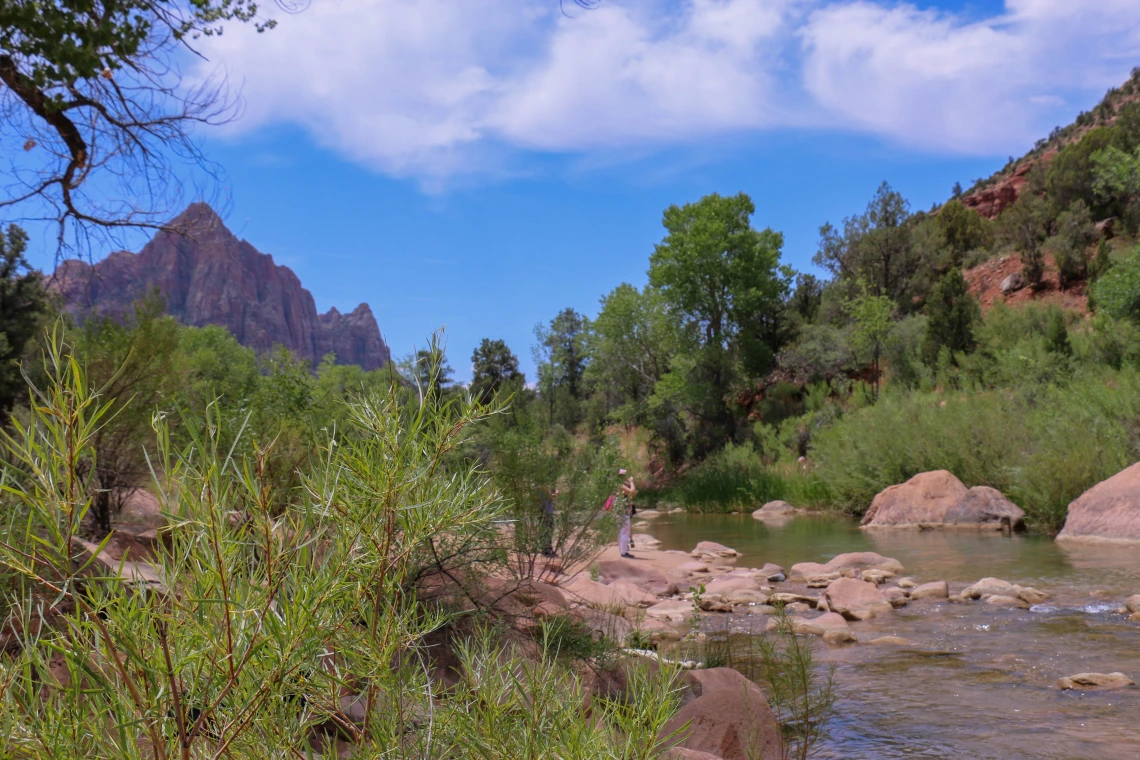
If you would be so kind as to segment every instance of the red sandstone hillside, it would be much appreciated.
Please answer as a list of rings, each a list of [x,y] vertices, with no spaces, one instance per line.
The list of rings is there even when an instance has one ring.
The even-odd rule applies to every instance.
[[[1075,122],[1066,127],[1057,129],[1047,138],[1041,140],[1034,149],[985,180],[979,180],[961,199],[963,204],[978,211],[981,216],[992,219],[1016,200],[1021,189],[1025,185],[1030,170],[1037,165],[1047,166],[1062,148],[1081,139],[1088,131],[1096,127],[1114,124],[1120,108],[1129,103],[1140,101],[1140,67],[1134,69],[1129,79],[1119,87],[1111,89],[1094,109],[1079,115]]]
[[[390,362],[390,353],[368,304],[361,304],[348,315],[334,309],[318,315],[313,297],[289,268],[275,264],[273,258],[232,234],[208,205],[196,202],[171,223],[171,227],[184,232],[161,232],[137,254],[120,251],[93,265],[75,259],[63,262],[52,277],[52,286],[64,296],[68,310],[114,316],[128,314],[134,302],[157,288],[165,297],[170,315],[191,326],[218,325],[226,327],[242,344],[261,353],[281,344],[298,356],[314,361],[334,352],[338,364],[355,364],[371,371]]]

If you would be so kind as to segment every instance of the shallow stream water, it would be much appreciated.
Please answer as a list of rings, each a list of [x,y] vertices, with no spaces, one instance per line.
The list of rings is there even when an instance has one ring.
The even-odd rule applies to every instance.
[[[849,521],[818,517],[797,518],[781,526],[768,525],[745,515],[670,514],[637,528],[663,541],[662,549],[691,549],[698,540],[712,540],[741,551],[737,567],[758,567],[769,561],[788,567],[803,560],[823,562],[843,552],[875,551],[903,562],[906,574],[921,582],[948,580],[954,590],[988,575],[1050,593],[1053,598],[1028,610],[997,608],[979,603],[915,602],[888,615],[851,625],[861,641],[888,635],[909,639],[911,647],[872,645],[821,647],[820,658],[836,665],[837,716],[817,757],[850,760],[921,758],[1088,760],[1140,759],[1140,686],[1111,692],[1062,692],[1055,686],[1058,678],[1082,672],[1123,672],[1140,682],[1140,624],[1115,611],[1127,597],[1140,592],[1140,549],[1059,545],[1047,537],[909,531],[865,532]],[[762,629],[765,621],[740,614],[730,622],[733,627]]]

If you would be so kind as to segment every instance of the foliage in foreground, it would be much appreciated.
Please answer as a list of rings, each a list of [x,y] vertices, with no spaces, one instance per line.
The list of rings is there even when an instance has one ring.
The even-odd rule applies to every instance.
[[[223,447],[216,417],[176,451],[164,419],[154,420],[167,546],[157,557],[155,578],[128,562],[114,569],[101,566],[78,536],[93,503],[92,439],[108,418],[108,403],[56,337],[52,342],[44,387],[35,390],[31,418],[3,437],[4,448],[20,469],[5,489],[29,517],[8,525],[0,561],[21,577],[25,592],[13,600],[18,652],[0,662],[0,754],[7,757],[236,758],[305,757],[350,740],[358,757],[413,758],[493,757],[650,758],[659,752],[658,732],[677,704],[668,679],[643,681],[636,705],[598,704],[596,720],[582,720],[582,690],[574,675],[549,659],[521,660],[500,637],[477,636],[460,650],[462,681],[450,694],[436,692],[428,635],[457,620],[447,607],[425,603],[416,592],[428,569],[439,566],[432,546],[486,530],[505,505],[476,466],[446,467],[446,455],[495,409],[456,399],[443,405],[392,390],[364,395],[347,409],[347,428],[328,440],[318,466],[305,475],[299,505],[281,512],[264,477],[265,450]]]

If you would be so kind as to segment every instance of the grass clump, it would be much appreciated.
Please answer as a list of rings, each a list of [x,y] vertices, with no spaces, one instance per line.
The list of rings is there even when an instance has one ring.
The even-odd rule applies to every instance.
[[[750,444],[731,444],[686,471],[674,486],[658,496],[661,501],[677,502],[690,511],[712,513],[736,512],[755,509],[769,501],[784,500],[796,506],[820,506],[827,502],[827,489],[823,481],[797,463],[766,464],[761,454]]]

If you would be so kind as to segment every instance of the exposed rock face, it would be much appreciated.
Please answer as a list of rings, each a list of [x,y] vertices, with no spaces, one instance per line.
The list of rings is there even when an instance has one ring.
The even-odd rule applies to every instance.
[[[316,362],[329,353],[335,353],[337,363],[358,365],[371,371],[388,363],[391,356],[368,304],[362,304],[347,315],[333,309],[319,316],[312,295],[289,268],[275,264],[272,257],[233,235],[208,205],[196,202],[171,223],[186,234],[161,232],[138,253],[115,252],[93,266],[77,259],[63,262],[51,280],[52,287],[62,293],[70,310],[117,317],[129,314],[134,302],[157,288],[164,296],[169,314],[192,326],[219,325],[228,329],[240,343],[262,353],[281,343],[296,355]]]
[[[983,218],[994,219],[1006,208],[1016,202],[1022,188],[1027,183],[1029,171],[1036,165],[1037,161],[1023,161],[1010,176],[1004,178],[961,199],[964,206],[975,209]],[[1050,151],[1040,159],[1045,163],[1050,162],[1057,151]]]
[[[888,487],[877,495],[862,521],[863,527],[943,527],[993,529],[1008,528],[1018,530],[1024,528],[1024,512],[995,489],[982,486],[967,489],[951,472],[940,470],[917,474],[905,483]]]
[[[1136,463],[1106,480],[1092,487],[1069,505],[1064,527],[1057,536],[1057,540],[1117,542],[1140,542],[1140,463]]]

